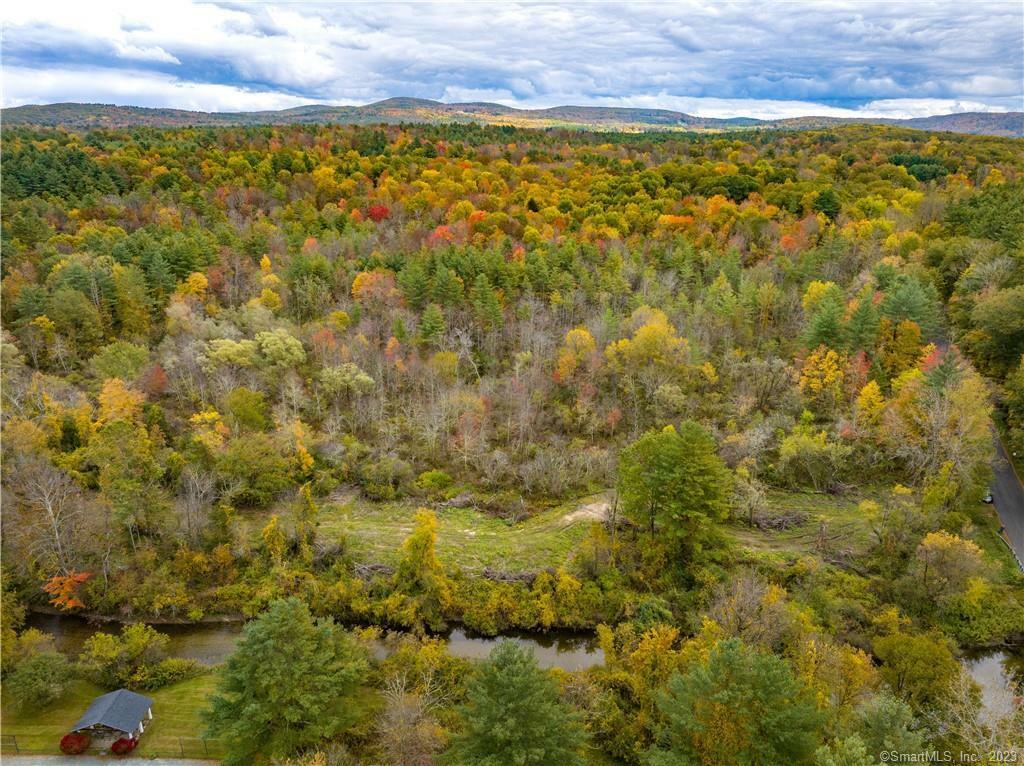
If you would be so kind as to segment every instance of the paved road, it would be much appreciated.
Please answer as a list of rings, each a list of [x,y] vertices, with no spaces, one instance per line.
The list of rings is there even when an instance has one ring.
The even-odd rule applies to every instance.
[[[994,476],[991,488],[995,506],[1010,542],[1020,562],[1024,562],[1024,487],[1009,460],[1002,442],[997,436],[995,440],[996,458],[993,464]]]

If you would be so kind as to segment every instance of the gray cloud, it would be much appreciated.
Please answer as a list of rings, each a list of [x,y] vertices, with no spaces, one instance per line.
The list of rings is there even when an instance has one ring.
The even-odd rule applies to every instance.
[[[521,106],[616,103],[678,108],[683,102],[705,114],[747,105],[750,115],[795,107],[821,113],[829,105],[870,111],[901,102],[911,113],[966,104],[992,109],[1021,109],[1024,12],[1019,2],[988,0],[967,6],[951,2],[842,3],[838,2],[505,3],[195,4],[171,0],[165,3],[34,3],[3,11],[4,104],[83,99],[81,85],[99,100],[218,109],[309,102],[356,103],[397,95],[454,100],[496,100]]]

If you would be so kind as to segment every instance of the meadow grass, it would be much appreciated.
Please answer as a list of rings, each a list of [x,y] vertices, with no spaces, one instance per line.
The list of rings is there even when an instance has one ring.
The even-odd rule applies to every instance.
[[[473,507],[436,509],[437,525],[437,555],[443,564],[458,566],[468,573],[478,573],[487,568],[506,571],[532,571],[565,565],[588,532],[594,517],[578,512],[589,505],[607,500],[608,492],[577,499],[538,512],[517,521],[507,521]],[[318,535],[324,540],[344,541],[347,550],[358,563],[394,565],[400,559],[402,543],[414,529],[416,510],[422,503],[404,501],[379,503],[353,498],[345,502],[323,503],[319,515]],[[248,517],[249,535],[254,544],[259,544],[259,531],[273,513],[264,512]],[[288,524],[288,510],[283,506],[273,510]]]

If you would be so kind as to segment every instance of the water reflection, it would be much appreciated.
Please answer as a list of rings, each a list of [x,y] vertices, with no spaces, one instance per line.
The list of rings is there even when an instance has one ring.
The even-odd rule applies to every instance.
[[[964,667],[981,689],[981,698],[986,718],[990,721],[996,721],[1010,714],[1014,708],[1014,696],[1021,694],[1021,686],[1024,682],[1024,649],[1015,651],[988,650],[969,653],[963,661]]]

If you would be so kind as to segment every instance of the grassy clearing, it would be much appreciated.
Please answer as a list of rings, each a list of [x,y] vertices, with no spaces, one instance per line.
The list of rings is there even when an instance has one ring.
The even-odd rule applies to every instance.
[[[839,496],[810,492],[771,490],[767,496],[768,515],[778,515],[797,511],[808,515],[804,523],[779,531],[750,528],[741,522],[731,525],[728,531],[737,544],[755,557],[788,559],[806,555],[820,555],[818,548],[819,537],[824,534],[830,550],[847,553],[853,560],[867,552],[871,537],[870,525],[857,506],[864,500],[869,499],[884,504],[888,493],[884,488],[869,487]],[[970,526],[966,536],[982,548],[987,559],[993,562],[996,568],[996,577],[1006,582],[1017,582],[1022,576],[1011,553],[999,535],[1000,522],[992,506],[980,504],[967,510]]]
[[[532,571],[566,564],[587,534],[596,517],[585,510],[610,499],[611,490],[566,502],[513,524],[471,508],[438,509],[438,556],[444,564],[457,565],[471,574],[487,568],[509,571]],[[870,525],[857,506],[866,499],[883,504],[890,500],[890,487],[868,486],[840,495],[806,491],[769,490],[767,497],[767,516],[798,512],[807,516],[803,522],[783,530],[762,530],[738,520],[726,529],[738,546],[754,557],[789,559],[806,555],[820,555],[819,541],[823,535],[831,551],[856,559],[867,552],[871,537]],[[349,496],[340,501],[321,505],[319,533],[325,539],[344,540],[356,562],[394,565],[399,559],[402,542],[412,532],[417,503],[412,501],[376,503]],[[984,549],[1005,579],[1016,578],[1016,565],[998,536],[999,523],[990,506],[980,505],[970,511],[972,528],[968,536]],[[287,526],[291,514],[286,504],[269,511],[250,515],[246,521],[253,545],[260,545],[259,531],[276,512]]]
[[[154,699],[152,719],[133,754],[139,757],[169,757],[216,758],[222,755],[215,741],[204,744],[201,739],[203,730],[200,714],[215,686],[214,673],[207,674],[144,694]],[[2,713],[5,752],[14,750],[10,737],[15,737],[19,750],[41,753],[59,753],[59,741],[67,733],[96,696],[106,691],[84,680],[74,680],[62,698],[52,705],[40,710],[15,711],[4,698]]]
[[[565,564],[587,533],[593,518],[579,509],[606,499],[606,495],[600,494],[579,499],[538,513],[518,522],[511,523],[471,508],[449,508],[437,510],[438,526],[437,554],[443,563],[459,566],[469,572],[478,572],[486,568],[510,571],[533,571]],[[319,534],[326,539],[344,539],[355,560],[361,563],[395,564],[398,560],[402,543],[412,531],[417,504],[404,502],[376,503],[352,498],[349,502],[322,505],[319,518]],[[250,517],[250,533],[256,542],[261,526],[269,520],[270,513]],[[288,517],[287,510],[278,510],[284,522]]]
[[[804,522],[780,531],[751,528],[741,523],[733,524],[729,531],[737,544],[755,554],[774,555],[800,555],[816,553],[819,539],[823,534],[832,549],[849,551],[855,556],[865,552],[869,541],[870,528],[858,508],[859,503],[865,499],[877,499],[878,492],[868,491],[838,495],[810,492],[771,490],[767,497],[767,515],[773,516],[797,512],[807,515]]]

